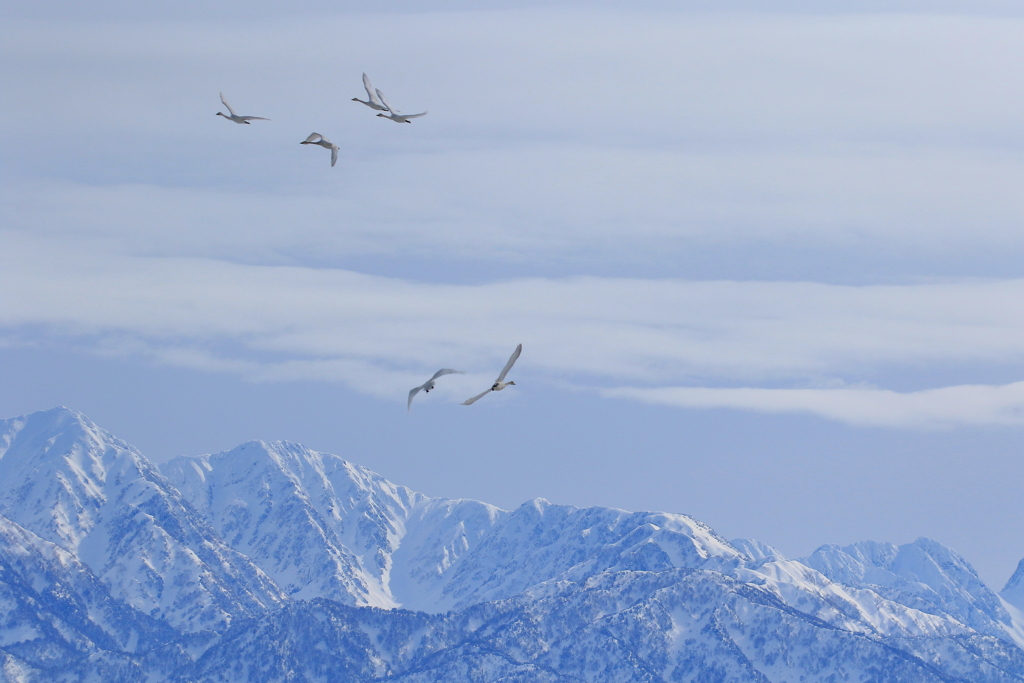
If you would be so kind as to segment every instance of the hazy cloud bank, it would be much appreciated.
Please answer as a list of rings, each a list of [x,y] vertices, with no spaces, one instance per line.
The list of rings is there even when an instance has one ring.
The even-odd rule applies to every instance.
[[[701,387],[623,388],[602,390],[603,396],[625,398],[684,408],[728,408],[770,413],[808,413],[858,426],[909,427],[929,428],[968,425],[1024,425],[1024,381],[999,386],[981,385],[953,386],[914,392],[897,392],[877,388],[821,389],[707,388]]]
[[[853,287],[804,283],[655,280],[613,278],[523,279],[479,285],[450,285],[413,282],[338,270],[234,264],[206,259],[145,258],[49,249],[44,242],[8,236],[0,261],[0,290],[11,294],[0,300],[0,329],[25,341],[42,336],[108,353],[143,353],[165,363],[241,374],[254,379],[319,379],[341,381],[378,396],[398,397],[410,380],[446,364],[477,372],[476,377],[453,379],[450,385],[488,382],[516,341],[527,347],[517,372],[542,380],[606,388],[606,394],[687,407],[732,407],[776,412],[802,410],[858,424],[918,425],[947,422],[1018,422],[1022,387],[957,387],[901,394],[881,390],[804,388],[827,377],[854,384],[880,366],[994,362],[1018,367],[1024,359],[1024,280]],[[720,388],[751,383],[762,388]]]

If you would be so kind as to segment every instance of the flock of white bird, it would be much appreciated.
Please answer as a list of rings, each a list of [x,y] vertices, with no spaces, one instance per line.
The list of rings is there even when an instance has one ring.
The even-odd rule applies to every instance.
[[[514,381],[504,381],[506,376],[522,352],[522,344],[519,343],[496,380],[489,389],[464,401],[461,405],[470,405],[492,392],[500,391],[509,386],[515,385]],[[411,409],[412,400],[421,390],[426,393],[435,388],[435,382],[439,377],[450,374],[465,374],[463,371],[446,368],[439,370],[428,380],[423,384],[411,389],[408,396],[407,410]]]
[[[393,107],[381,91],[373,87],[367,75],[363,72],[362,79],[367,95],[367,101],[352,97],[352,100],[363,104],[378,112],[377,116],[389,119],[398,123],[411,123],[411,119],[425,116],[427,112],[412,114],[403,114]],[[489,389],[463,402],[462,405],[471,405],[491,392],[500,391],[509,386],[515,385],[514,381],[503,381],[522,352],[522,344],[518,344],[508,361],[495,381]],[[410,390],[408,395],[407,410],[411,410],[412,399],[421,391],[428,393],[435,388],[437,378],[451,374],[466,374],[462,371],[448,368],[439,369],[427,382]],[[312,132],[300,145],[319,145],[331,151],[331,167],[335,166],[338,157],[339,147],[319,133]],[[220,98],[230,115],[219,112],[215,114],[235,123],[248,125],[253,120],[271,120],[263,117],[253,116],[238,116],[221,92]]]
[[[374,89],[367,75],[363,72],[362,79],[368,97],[366,101],[356,98],[352,99],[380,112],[377,116],[389,119],[398,123],[411,123],[411,119],[425,116],[427,112],[412,114],[403,114],[393,107],[379,89]],[[335,166],[338,157],[339,147],[319,133],[313,132],[300,144],[319,145],[331,151],[331,167]],[[230,115],[219,112],[215,114],[235,123],[249,125],[252,120],[271,120],[263,117],[237,115],[222,93],[219,98],[230,114]]]

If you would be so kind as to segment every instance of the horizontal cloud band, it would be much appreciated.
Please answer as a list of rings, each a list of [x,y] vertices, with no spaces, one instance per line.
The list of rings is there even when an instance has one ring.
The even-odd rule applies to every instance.
[[[1023,385],[956,387],[904,394],[879,390],[657,388],[664,385],[737,383],[807,385],[828,377],[856,383],[878,367],[906,364],[927,368],[952,363],[1020,363],[1024,354],[1024,280],[974,280],[927,284],[852,287],[811,283],[656,280],[613,278],[524,279],[476,285],[418,283],[342,270],[245,265],[212,260],[113,255],[8,233],[0,261],[0,332],[9,339],[31,339],[35,330],[101,351],[140,351],[169,364],[232,372],[260,380],[314,378],[343,382],[371,394],[398,397],[442,364],[480,373],[465,381],[489,381],[517,342],[526,345],[519,375],[607,389],[604,394],[685,407],[725,407],[777,412],[805,411],[855,424],[1020,423]]]
[[[1024,425],[1024,381],[999,386],[965,385],[903,393],[879,389],[792,389],[687,387],[643,388],[628,387],[602,390],[605,397],[624,398],[683,408],[727,408],[769,413],[805,413],[860,426],[913,427],[943,427],[959,425]]]

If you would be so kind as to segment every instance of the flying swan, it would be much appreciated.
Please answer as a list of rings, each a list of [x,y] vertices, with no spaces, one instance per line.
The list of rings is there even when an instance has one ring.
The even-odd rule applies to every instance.
[[[383,111],[387,109],[374,91],[367,75],[363,72],[362,77],[363,83],[369,100],[365,101],[356,98],[352,98],[352,101],[359,102],[377,111]]]
[[[239,124],[244,124],[248,125],[250,120],[270,120],[262,117],[250,116],[238,116],[227,102],[222,93],[220,93],[220,98],[223,104],[228,110],[230,113],[230,117],[221,112],[217,112],[216,115],[220,115],[226,119]]]
[[[410,390],[408,397],[407,411],[411,410],[411,404],[414,397],[421,389],[426,393],[435,388],[435,380],[442,376],[450,374],[465,374],[465,372],[448,368],[438,370],[427,382]]]
[[[503,380],[520,355],[522,350],[521,342],[516,348],[498,377],[490,389],[480,394],[465,401],[462,405],[470,405],[477,401],[492,391],[499,391],[510,385],[515,385],[515,381],[504,382]]]
[[[429,112],[425,112],[409,115],[403,115],[391,106],[382,92],[376,88],[376,93],[382,103],[383,103],[386,113],[377,114],[378,117],[383,117],[399,123],[403,122],[407,123],[411,123],[410,119],[421,117]]]
[[[328,140],[318,133],[313,132],[309,135],[305,141],[300,142],[300,144],[311,144],[318,145],[331,150],[331,167],[335,165],[338,155],[338,146]]]

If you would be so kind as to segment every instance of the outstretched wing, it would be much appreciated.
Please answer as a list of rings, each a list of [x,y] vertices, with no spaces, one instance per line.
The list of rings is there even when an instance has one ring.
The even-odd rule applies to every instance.
[[[422,388],[422,386],[418,386],[411,390],[410,391],[408,397],[407,412],[411,410],[411,403],[414,397]]]
[[[403,115],[402,114],[403,118],[409,119],[421,117],[426,115],[429,112],[423,112],[421,113],[409,115]]]
[[[452,369],[445,368],[437,371],[431,378],[430,382],[440,377],[445,375],[452,374],[465,374],[465,372]]]
[[[499,382],[503,382],[505,377],[521,354],[522,348],[521,342],[516,348],[496,381]]]
[[[228,103],[224,97],[222,93],[220,93],[220,98],[223,104],[228,110],[232,116],[236,116],[236,114],[232,107]]]
[[[307,143],[315,143],[323,137],[318,133],[313,132],[302,142]]]
[[[371,103],[377,104],[383,106],[374,90],[368,77],[364,72],[362,76],[364,87],[367,93],[368,99]]]
[[[393,113],[399,113],[395,110],[394,110],[382,92],[378,88],[375,91],[381,102],[384,107],[389,111]]]
[[[337,160],[339,148],[336,144],[331,147],[331,166],[334,167]]]
[[[270,119],[262,117],[252,116],[244,116],[242,117],[238,117],[244,120],[267,120],[269,121]]]
[[[489,389],[480,394],[465,401],[460,405],[470,405],[477,401],[492,391]]]

